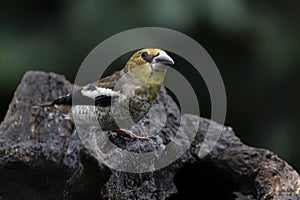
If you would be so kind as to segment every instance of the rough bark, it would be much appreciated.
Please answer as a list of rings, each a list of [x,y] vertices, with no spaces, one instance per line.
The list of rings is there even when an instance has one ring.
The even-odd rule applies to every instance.
[[[64,118],[58,110],[46,108],[42,109],[34,107],[37,103],[51,100],[67,93],[73,87],[63,76],[51,73],[37,72],[27,72],[16,91],[5,118],[0,127],[0,199],[32,199],[132,199],[186,199],[196,194],[198,199],[300,199],[300,179],[298,173],[284,161],[273,153],[267,150],[250,147],[242,143],[230,127],[224,127],[207,119],[192,115],[184,115],[185,121],[181,124],[188,135],[190,124],[195,121],[199,121],[200,125],[196,136],[188,151],[169,166],[153,172],[141,173],[130,173],[113,170],[98,162],[82,144],[72,123]],[[176,105],[170,96],[163,89],[160,93],[158,103],[162,104],[168,113],[168,120],[164,128],[155,141],[132,141],[115,134],[107,134],[111,141],[121,148],[136,152],[142,152],[149,151],[167,143],[172,139],[178,126],[178,120],[183,119]],[[203,143],[209,125],[213,126],[216,130],[221,128],[223,131],[216,145],[203,159],[200,152],[201,145],[206,145],[214,139],[214,134]]]

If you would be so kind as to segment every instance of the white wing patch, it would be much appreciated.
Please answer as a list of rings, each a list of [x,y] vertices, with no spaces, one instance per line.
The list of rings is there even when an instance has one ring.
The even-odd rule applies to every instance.
[[[119,96],[120,94],[120,92],[116,91],[114,91],[108,88],[104,88],[98,87],[92,85],[88,85],[84,87],[83,87],[81,91],[82,95],[83,95],[90,98],[94,99],[99,96],[103,95],[108,96]]]

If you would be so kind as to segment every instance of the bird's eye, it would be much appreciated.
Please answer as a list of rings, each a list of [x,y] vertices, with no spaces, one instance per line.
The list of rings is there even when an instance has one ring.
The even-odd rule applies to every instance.
[[[142,52],[141,57],[144,58],[148,55],[147,52]]]

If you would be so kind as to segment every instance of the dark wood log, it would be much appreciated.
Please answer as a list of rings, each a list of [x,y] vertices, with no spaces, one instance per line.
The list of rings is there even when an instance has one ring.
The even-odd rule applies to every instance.
[[[63,118],[62,114],[53,108],[39,108],[33,107],[38,103],[52,100],[69,92],[72,86],[63,76],[51,73],[37,72],[27,72],[18,87],[12,100],[5,118],[0,127],[0,200],[37,199],[128,199],[190,199],[193,195],[195,199],[300,199],[300,179],[298,173],[288,164],[270,151],[247,146],[236,137],[232,128],[222,126],[210,120],[187,114],[180,116],[180,112],[171,97],[163,89],[160,93],[158,103],[162,104],[168,115],[166,126],[156,140],[151,141],[133,141],[108,132],[109,139],[120,148],[127,149],[136,153],[151,151],[161,145],[165,145],[174,138],[175,131],[178,127],[178,120],[183,120],[184,131],[180,134],[189,134],[190,124],[195,121],[199,121],[200,125],[196,136],[190,148],[178,159],[170,165],[157,171],[144,173],[131,173],[114,170],[98,162],[82,143],[72,122]],[[207,156],[201,157],[200,147],[214,141],[214,133],[204,142],[205,137],[209,124],[216,130],[222,129],[223,131],[217,143]],[[186,140],[182,136],[180,140]]]

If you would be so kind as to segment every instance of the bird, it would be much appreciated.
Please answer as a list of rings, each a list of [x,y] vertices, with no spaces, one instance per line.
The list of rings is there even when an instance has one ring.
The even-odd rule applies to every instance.
[[[38,104],[41,107],[49,107],[53,106],[62,112],[66,117],[79,122],[84,126],[92,126],[98,124],[103,131],[111,131],[134,140],[148,140],[151,138],[138,136],[129,130],[132,123],[138,123],[141,119],[147,115],[152,105],[156,102],[161,86],[162,85],[168,68],[174,64],[173,59],[164,50],[156,48],[141,49],[134,53],[121,70],[114,73],[95,82],[90,83],[71,93],[49,102]]]

